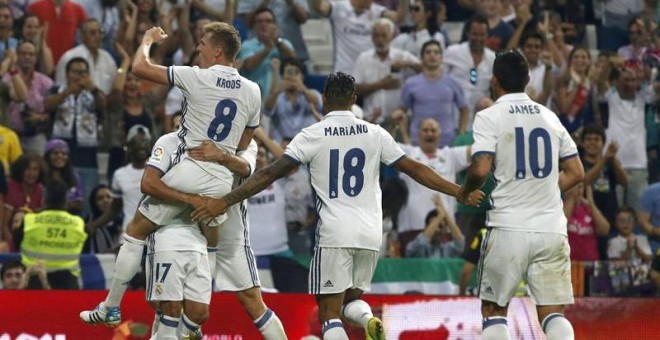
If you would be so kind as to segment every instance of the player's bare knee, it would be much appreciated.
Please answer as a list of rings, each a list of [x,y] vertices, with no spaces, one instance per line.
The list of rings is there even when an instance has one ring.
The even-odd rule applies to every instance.
[[[253,320],[259,317],[264,314],[267,308],[263,301],[260,291],[258,287],[254,287],[252,288],[238,292],[237,295],[239,301],[245,310],[250,316]]]
[[[505,317],[507,316],[508,304],[507,305],[503,307],[494,302],[482,300],[481,310],[482,312],[483,317],[501,316]]]
[[[220,230],[221,226],[209,227],[211,226],[204,225],[200,228],[202,229],[202,234],[204,235],[207,240],[207,245],[210,247],[215,247],[217,246],[219,242]]]
[[[179,301],[161,301],[160,304],[160,309],[163,314],[168,316],[177,318],[181,316],[182,303]]]
[[[189,320],[193,322],[198,325],[202,325],[203,324],[208,320],[209,316],[209,312],[208,308],[200,308],[192,312],[186,311],[185,313]]]
[[[540,323],[542,324],[546,317],[551,314],[559,314],[564,315],[565,310],[564,305],[550,305],[546,306],[537,306],[537,314],[539,322]]]
[[[208,305],[202,303],[185,300],[184,305],[184,312],[188,319],[196,324],[201,325],[207,321],[209,317],[209,310]]]
[[[345,305],[355,300],[360,299],[363,294],[363,291],[359,289],[347,289],[344,296],[343,304]]]
[[[324,322],[331,319],[335,319],[340,317],[341,309],[343,304],[344,298],[344,293],[338,294],[326,294],[316,295],[316,297],[318,308],[318,316],[320,321]]]

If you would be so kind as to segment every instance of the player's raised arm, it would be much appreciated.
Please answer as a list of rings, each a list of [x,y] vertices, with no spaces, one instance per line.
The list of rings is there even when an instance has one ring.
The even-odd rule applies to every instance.
[[[167,68],[161,65],[153,64],[149,58],[149,54],[152,44],[159,42],[167,38],[167,34],[159,27],[151,27],[144,35],[141,44],[137,50],[134,59],[132,67],[132,72],[141,79],[145,79],[162,85],[168,85]]]
[[[195,209],[191,216],[193,221],[205,224],[213,220],[213,218],[225,212],[227,208],[263,190],[275,181],[289,173],[300,165],[289,157],[282,157],[271,164],[255,173],[243,184],[233,190],[221,199],[209,199],[204,206]]]
[[[395,168],[400,171],[405,173],[419,183],[429,188],[446,194],[458,198],[460,187],[454,183],[446,180],[431,168],[406,156],[404,156],[401,160],[396,163]],[[467,192],[471,194],[465,197],[461,202],[465,202],[465,204],[479,205],[484,196],[483,192],[477,190],[474,192]]]

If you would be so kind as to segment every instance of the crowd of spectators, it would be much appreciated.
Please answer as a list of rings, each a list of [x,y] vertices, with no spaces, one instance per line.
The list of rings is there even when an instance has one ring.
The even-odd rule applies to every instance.
[[[660,39],[658,2],[649,0],[605,1],[501,0],[251,0],[0,0],[0,159],[5,170],[0,172],[0,252],[21,252],[26,215],[44,210],[45,187],[56,181],[67,184],[65,211],[84,218],[87,237],[82,252],[109,253],[116,251],[122,231],[140,199],[139,182],[150,145],[159,135],[179,129],[184,101],[182,91],[141,80],[131,73],[131,59],[146,29],[160,25],[169,37],[151,50],[151,58],[165,65],[196,65],[195,50],[205,24],[216,19],[235,23],[244,41],[235,67],[261,87],[263,124],[257,136],[261,166],[267,164],[269,155],[277,157],[299,131],[323,118],[322,88],[310,82],[313,62],[302,29],[308,20],[329,20],[333,39],[333,69],[354,75],[359,97],[355,114],[390,131],[408,155],[422,161],[450,180],[461,180],[470,160],[471,129],[474,113],[491,105],[490,81],[496,52],[508,48],[520,48],[529,62],[530,78],[527,95],[552,109],[577,142],[587,175],[584,184],[564,194],[572,258],[577,261],[617,260],[646,265],[656,258],[660,243],[660,130],[659,95]],[[404,176],[385,168],[382,174],[384,222],[382,257],[458,257],[468,252],[484,223],[489,200],[477,208],[460,206],[448,196],[435,194]],[[306,170],[300,169],[247,203],[255,253],[270,256],[311,255],[315,217],[314,199]],[[587,46],[590,28],[595,28],[598,46]],[[28,266],[27,273],[40,273],[44,266]],[[463,24],[460,34],[449,34],[455,24]],[[484,190],[489,192],[496,183],[490,178]],[[26,267],[14,266],[9,270],[26,272]]]

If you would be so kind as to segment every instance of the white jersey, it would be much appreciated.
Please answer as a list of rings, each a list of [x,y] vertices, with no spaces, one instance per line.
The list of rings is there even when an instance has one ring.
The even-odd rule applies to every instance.
[[[219,242],[220,245],[228,244],[237,245],[249,246],[249,227],[247,215],[246,200],[231,206],[227,211],[227,219],[221,227]],[[242,151],[238,153],[238,156],[244,159],[249,163],[251,171],[250,175],[253,173],[256,166],[256,161],[258,149],[257,143],[253,140],[252,140],[247,150]],[[234,183],[234,188],[241,184],[244,179],[235,176]]]
[[[489,153],[494,155],[494,175],[497,185],[491,195],[492,210],[488,212],[487,226],[523,231],[542,232],[567,234],[567,221],[563,212],[563,205],[558,184],[559,176],[559,162],[577,156],[577,148],[571,137],[559,120],[556,114],[542,105],[533,101],[523,92],[500,97],[493,106],[478,113],[473,128],[475,142],[472,147],[472,154]]]
[[[379,251],[382,238],[382,223],[381,192],[379,184],[380,162],[390,166],[406,155],[387,132],[379,126],[360,120],[350,111],[334,111],[329,113],[319,122],[302,130],[286,148],[285,156],[300,164],[308,164],[312,185],[317,195],[317,210],[320,216],[316,231],[316,244],[323,247],[361,248]]]
[[[159,138],[154,145],[146,165],[157,169],[164,173],[165,173],[170,169],[178,147],[181,141],[178,137],[176,132],[172,132],[164,135]]]
[[[182,110],[181,125],[178,135],[183,141],[179,148],[175,157],[176,164],[187,148],[198,146],[203,140],[211,140],[219,147],[232,154],[236,153],[237,146],[246,127],[258,127],[259,123],[261,104],[261,93],[259,87],[253,82],[239,75],[238,71],[233,68],[219,65],[215,65],[207,69],[202,69],[198,67],[176,66],[169,67],[167,73],[170,85],[179,87],[183,93],[185,99]],[[213,162],[207,162],[195,161],[210,174],[231,183],[234,177],[225,166]]]
[[[181,220],[177,220],[172,224],[160,227],[150,235],[148,241],[149,253],[155,253],[167,251],[192,251],[204,254],[207,254],[207,241],[197,224],[187,223]]]
[[[234,205],[227,210],[227,220],[221,227],[222,229],[220,234],[219,243],[220,244],[249,245],[249,234],[247,220],[247,211],[245,205],[245,200],[239,204]],[[162,136],[156,141],[149,159],[147,165],[159,169],[162,173],[166,173],[172,165],[180,142],[175,131]],[[256,166],[256,160],[258,148],[256,141],[252,140],[247,150],[241,151],[237,155],[247,161],[250,167],[252,174]],[[234,188],[240,184],[241,179],[235,176]]]

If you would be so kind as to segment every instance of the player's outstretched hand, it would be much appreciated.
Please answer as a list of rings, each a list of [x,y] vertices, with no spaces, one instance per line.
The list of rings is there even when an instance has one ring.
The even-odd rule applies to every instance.
[[[143,37],[142,42],[143,44],[147,44],[156,43],[161,41],[167,38],[168,36],[164,31],[162,28],[154,26],[146,31]]]
[[[208,140],[204,140],[199,146],[192,148],[188,150],[188,155],[195,160],[211,162],[216,162],[220,163],[224,162],[229,153],[219,148],[212,142]]]
[[[228,208],[224,199],[208,199],[205,204],[195,209],[191,215],[192,220],[203,225],[207,225],[217,216],[225,212]]]

